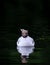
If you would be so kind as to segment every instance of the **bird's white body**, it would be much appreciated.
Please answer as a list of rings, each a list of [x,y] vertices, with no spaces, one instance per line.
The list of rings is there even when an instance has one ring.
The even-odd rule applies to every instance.
[[[18,39],[17,44],[17,46],[34,46],[35,44],[34,40],[29,36],[28,36],[25,38],[23,38],[22,36]]]

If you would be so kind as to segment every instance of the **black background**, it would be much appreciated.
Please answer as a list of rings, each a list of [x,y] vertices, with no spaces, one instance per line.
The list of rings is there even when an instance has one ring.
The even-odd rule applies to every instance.
[[[18,38],[21,34],[20,33],[20,29],[23,28],[24,28],[29,30],[29,34],[33,39],[34,37],[35,43],[36,41],[35,47],[38,48],[44,48],[43,51],[43,58],[48,60],[45,61],[45,63],[48,63],[49,61],[49,54],[50,56],[49,52],[50,54],[49,49],[49,42],[50,38],[49,31],[50,33],[49,29],[49,25],[50,19],[49,21],[50,17],[50,1],[48,0],[11,0],[13,1],[9,0],[5,1],[7,0],[1,2],[1,7],[0,12],[1,10],[0,15],[1,15],[0,24],[0,40],[1,38],[0,45],[0,49],[1,47],[0,52],[0,57],[1,61],[0,62],[6,63],[10,63],[11,62],[10,57],[10,50],[12,50],[12,53],[14,48],[16,51],[16,42]]]

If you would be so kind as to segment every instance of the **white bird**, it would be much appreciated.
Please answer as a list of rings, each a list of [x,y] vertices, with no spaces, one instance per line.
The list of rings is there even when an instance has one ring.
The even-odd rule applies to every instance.
[[[29,36],[28,36],[25,38],[21,36],[18,40],[17,42],[17,46],[34,46],[35,44],[34,40]]]
[[[22,29],[20,29],[22,33],[22,34],[21,38],[20,36],[17,42],[17,46],[34,46],[35,44],[34,40],[32,40],[34,39],[29,36],[28,35],[28,30]]]
[[[30,53],[32,53],[35,45],[34,39],[29,36],[28,34],[28,30],[20,29],[22,33],[22,34],[21,38],[20,36],[16,43],[17,45],[17,49],[20,54],[21,52],[22,57],[24,55],[29,56]]]

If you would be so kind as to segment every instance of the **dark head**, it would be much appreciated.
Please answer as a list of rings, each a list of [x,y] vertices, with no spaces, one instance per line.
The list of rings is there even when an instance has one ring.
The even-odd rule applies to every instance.
[[[23,37],[27,37],[28,35],[28,30],[22,29],[20,29]]]

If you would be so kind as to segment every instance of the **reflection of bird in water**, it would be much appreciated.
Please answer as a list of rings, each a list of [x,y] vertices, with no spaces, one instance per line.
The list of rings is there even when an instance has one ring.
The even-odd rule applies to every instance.
[[[33,51],[34,53],[34,47],[32,46],[17,46],[17,48],[18,52],[22,55],[21,56],[22,63],[26,63],[27,62],[27,58],[29,58],[29,53],[30,55]]]
[[[27,63],[27,60],[26,60],[29,56],[29,54],[33,52],[34,47],[35,43],[33,39],[33,37],[32,39],[29,35],[28,37],[28,31],[23,29],[21,29],[22,35],[18,40],[17,43],[17,49],[18,51],[21,55],[22,63]]]
[[[30,53],[32,53],[34,48],[33,46],[18,46],[17,49],[19,53],[21,53],[22,56],[25,56],[26,55],[28,59]]]

